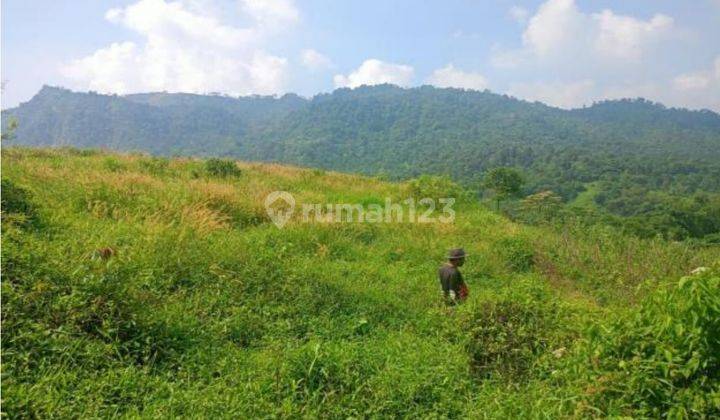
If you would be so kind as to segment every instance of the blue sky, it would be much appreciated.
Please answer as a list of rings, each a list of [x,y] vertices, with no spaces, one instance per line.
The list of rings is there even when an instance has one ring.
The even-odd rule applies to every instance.
[[[665,0],[601,1],[565,0],[525,1],[475,1],[206,0],[139,0],[117,1],[63,0],[7,0],[2,2],[2,49],[3,109],[30,99],[43,84],[118,94],[146,91],[222,92],[237,95],[295,92],[307,96],[345,86],[349,87],[386,82],[410,87],[427,84],[493,91],[566,108],[581,106],[600,99],[641,96],[673,106],[720,109],[720,0],[669,1]]]

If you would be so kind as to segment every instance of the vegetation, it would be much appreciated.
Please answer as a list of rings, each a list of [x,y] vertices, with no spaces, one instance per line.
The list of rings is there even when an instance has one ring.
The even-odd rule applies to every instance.
[[[214,158],[208,159],[205,163],[205,169],[207,173],[213,176],[220,177],[231,177],[238,176],[242,173],[234,161],[227,159],[221,159]]]
[[[691,239],[717,243],[720,239],[720,116],[714,112],[671,109],[641,99],[602,102],[586,108],[567,111],[487,92],[425,87],[404,89],[388,85],[339,90],[307,100],[294,95],[238,98],[184,94],[153,93],[123,96],[76,93],[46,86],[30,101],[3,113],[4,124],[16,117],[19,122],[14,145],[97,147],[129,151],[143,150],[158,155],[232,156],[247,160],[281,162],[406,180],[426,174],[445,176],[477,192],[481,190],[487,172],[498,167],[514,167],[522,170],[526,180],[522,195],[551,191],[567,204],[589,191],[593,192],[582,209],[574,208],[573,215],[592,223],[610,224],[640,237],[662,236],[673,241]]]
[[[516,170],[512,168],[501,167],[489,170],[485,177],[485,187],[493,191],[495,198],[497,211],[499,210],[501,201],[511,198],[516,197],[520,194],[523,181],[522,175]]]
[[[500,418],[617,416],[710,418],[719,416],[720,248],[625,235],[611,226],[567,222],[559,233],[552,227],[519,225],[485,209],[468,194],[458,194],[455,223],[304,223],[297,213],[282,230],[268,221],[263,202],[269,191],[291,191],[298,203],[376,203],[457,187],[441,179],[427,178],[409,183],[390,183],[360,176],[270,164],[236,163],[237,176],[217,176],[207,161],[186,158],[161,159],[139,154],[123,155],[72,149],[4,148],[2,156],[2,309],[3,413],[9,417],[194,417],[250,418],[263,417],[441,417]],[[462,270],[472,292],[466,304],[450,309],[441,303],[436,271],[448,248],[464,246],[470,256]],[[697,275],[688,274],[699,266],[709,267]]]

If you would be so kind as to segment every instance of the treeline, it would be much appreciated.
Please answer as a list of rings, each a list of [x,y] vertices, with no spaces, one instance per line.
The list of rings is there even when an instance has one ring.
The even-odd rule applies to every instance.
[[[641,99],[602,102],[586,108],[567,111],[488,92],[423,87],[407,89],[384,85],[340,90],[306,99],[291,94],[280,97],[240,97],[155,93],[121,96],[79,93],[45,86],[32,100],[2,114],[5,121],[11,116],[20,122],[13,143],[22,145],[96,147],[124,150],[141,150],[164,155],[203,155],[288,163],[403,179],[429,174],[446,176],[475,191],[483,191],[486,174],[496,167],[516,167],[525,178],[520,196],[552,191],[569,211],[592,220],[621,225],[640,236],[662,236],[669,239],[716,238],[720,229],[719,205],[720,174],[720,115],[713,112],[673,109]]]

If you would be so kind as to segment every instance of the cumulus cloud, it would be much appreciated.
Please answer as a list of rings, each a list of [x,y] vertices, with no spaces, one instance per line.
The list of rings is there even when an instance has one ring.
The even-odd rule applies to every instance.
[[[594,22],[598,27],[598,33],[595,43],[596,50],[604,56],[611,56],[638,61],[642,57],[645,48],[658,41],[673,28],[674,20],[667,16],[658,13],[647,22],[630,17],[617,15],[609,10],[605,10],[598,14],[593,15]]]
[[[669,106],[676,106],[697,109],[703,108],[720,111],[720,55],[707,68],[680,74],[669,80],[660,80],[640,82],[630,82],[602,85],[593,80],[589,79],[565,82],[561,81],[522,83],[511,83],[507,94],[533,101],[540,101],[547,104],[563,108],[576,108],[600,100],[642,97],[663,103]]]
[[[532,101],[539,101],[554,106],[564,108],[574,108],[590,103],[596,98],[594,93],[595,83],[591,80],[581,80],[569,82],[549,82],[517,83],[511,84],[508,94]]]
[[[299,19],[298,13],[290,0],[242,0],[239,5],[251,23],[246,28],[224,24],[216,17],[193,8],[192,4],[180,1],[152,0],[140,0],[126,7],[109,9],[104,17],[109,21],[132,30],[143,38],[142,43],[126,42],[114,43],[87,56],[65,64],[60,69],[62,75],[72,80],[80,87],[102,92],[123,93],[160,90],[194,92],[222,91],[233,94],[269,94],[283,91],[287,75],[287,60],[263,50],[263,44],[272,32],[287,27]]]
[[[673,29],[674,22],[672,18],[658,13],[648,20],[639,19],[629,16],[619,15],[608,9],[595,13],[588,14],[580,11],[573,0],[549,0],[540,6],[536,14],[531,17],[522,36],[523,49],[512,52],[525,56],[529,59],[566,57],[583,58],[586,63],[619,59],[637,61],[643,57],[643,53],[664,39]]]
[[[374,85],[387,83],[402,86],[407,86],[411,84],[414,74],[414,70],[412,66],[384,62],[377,59],[367,59],[355,70],[346,76],[341,74],[335,75],[333,80],[336,87],[348,87],[353,88],[365,85]]]
[[[449,87],[479,90],[483,90],[487,88],[488,84],[487,80],[482,74],[473,72],[468,72],[455,68],[451,62],[445,67],[435,70],[427,80],[429,84],[439,87]]]
[[[495,47],[491,55],[491,62],[494,67],[503,69],[502,76],[507,80],[505,89],[509,94],[530,100],[537,100],[561,107],[577,107],[602,99],[640,96],[671,105],[720,110],[720,76],[720,65],[717,61],[707,68],[673,75],[672,68],[677,67],[672,57],[680,56],[687,47],[687,30],[678,27],[672,17],[659,13],[644,17],[624,15],[608,9],[591,12],[581,10],[574,0],[547,0],[526,20],[519,40],[522,45],[511,49]]]
[[[317,71],[331,68],[333,65],[332,61],[326,56],[319,52],[313,49],[303,49],[300,54],[301,62],[304,66],[312,71]]]
[[[702,70],[678,75],[672,80],[673,98],[673,102],[686,106],[702,107],[715,110],[720,112],[720,56],[717,55],[709,69]]]
[[[704,89],[716,84],[720,84],[720,55],[714,60],[712,69],[700,71],[682,74],[676,77],[674,80],[675,87],[680,90],[687,90]]]

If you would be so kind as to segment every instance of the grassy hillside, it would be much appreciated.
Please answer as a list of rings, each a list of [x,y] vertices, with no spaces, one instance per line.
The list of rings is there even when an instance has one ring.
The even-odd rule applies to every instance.
[[[238,163],[239,173],[214,174],[203,160],[157,158],[86,151],[4,148],[2,156],[2,273],[3,411],[11,417],[203,416],[214,417],[514,417],[631,415],[656,417],[662,414],[693,416],[720,414],[720,300],[719,249],[620,236],[610,228],[569,226],[562,233],[514,224],[460,195],[455,224],[304,223],[295,217],[283,230],[269,222],[262,201],[272,190],[290,191],[300,203],[382,203],[386,196],[399,201],[415,193],[409,186],[352,175],[267,164]],[[462,270],[472,291],[468,303],[453,309],[441,304],[436,272],[448,247],[464,246],[471,256]],[[701,275],[683,277],[699,265],[712,267]]]

